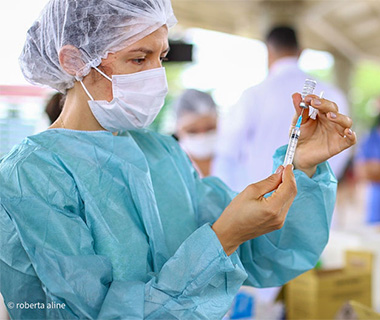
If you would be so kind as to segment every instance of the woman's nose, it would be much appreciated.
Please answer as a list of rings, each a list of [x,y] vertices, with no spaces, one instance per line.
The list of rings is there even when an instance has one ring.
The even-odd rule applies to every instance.
[[[162,63],[161,58],[157,58],[159,59],[155,59],[155,61],[153,65],[153,68],[158,68],[162,67]]]

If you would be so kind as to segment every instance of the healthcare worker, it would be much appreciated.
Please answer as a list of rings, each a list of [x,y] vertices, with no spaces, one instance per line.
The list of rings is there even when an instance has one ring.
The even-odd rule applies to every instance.
[[[175,136],[179,141],[180,145],[189,156],[201,176],[205,177],[210,175],[210,169],[216,145],[217,111],[216,105],[212,97],[207,93],[194,89],[186,89],[175,101],[173,105],[176,117],[176,129]]]
[[[238,196],[216,178],[199,179],[185,154],[174,139],[143,129],[151,123],[161,108],[167,91],[165,72],[160,63],[168,51],[168,29],[176,22],[169,0],[51,0],[28,32],[26,43],[20,60],[24,76],[33,83],[47,85],[67,94],[63,110],[56,122],[46,131],[26,139],[0,161],[0,183],[1,290],[12,319],[143,319],[220,319],[228,309],[235,294],[243,283],[258,287],[278,286],[314,266],[327,241],[335,197],[336,181],[325,160],[356,142],[355,134],[350,131],[351,120],[338,112],[336,104],[310,95],[311,104],[321,111],[317,121],[305,120],[293,171],[291,166],[281,167],[285,146],[276,151],[274,158],[275,173],[265,180],[249,186]],[[293,95],[295,111],[299,113],[300,94]],[[262,197],[273,190],[271,197]]]

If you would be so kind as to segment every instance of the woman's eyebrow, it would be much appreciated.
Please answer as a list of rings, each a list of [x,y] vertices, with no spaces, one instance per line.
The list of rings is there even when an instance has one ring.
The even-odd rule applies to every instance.
[[[142,47],[128,51],[129,53],[136,52],[142,52],[148,54],[152,54],[153,52],[152,50],[147,48]]]
[[[141,52],[145,53],[146,54],[152,54],[153,52],[153,50],[143,47],[139,47],[141,48],[138,48],[128,51],[128,53]],[[169,52],[170,48],[169,47],[163,51],[162,54],[165,53]]]

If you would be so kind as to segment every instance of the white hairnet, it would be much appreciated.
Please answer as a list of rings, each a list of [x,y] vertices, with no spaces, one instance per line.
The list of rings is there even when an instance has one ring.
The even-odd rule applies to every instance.
[[[212,114],[216,114],[216,105],[212,97],[208,94],[204,92],[194,89],[187,89],[180,95],[174,103],[173,107],[175,111],[177,119],[178,120],[186,115],[190,114],[199,115]]]
[[[170,28],[177,22],[172,9],[170,0],[51,0],[46,6],[38,19],[27,32],[27,38],[21,55],[19,59],[22,71],[26,79],[33,84],[47,85],[60,91],[64,92],[73,86],[75,81],[87,75],[93,66],[97,66],[101,63],[101,59],[106,58],[108,53],[121,50],[153,32],[165,24]],[[59,62],[59,52],[64,45],[70,45],[76,48],[70,52],[70,68],[76,75],[71,75],[64,71]]]

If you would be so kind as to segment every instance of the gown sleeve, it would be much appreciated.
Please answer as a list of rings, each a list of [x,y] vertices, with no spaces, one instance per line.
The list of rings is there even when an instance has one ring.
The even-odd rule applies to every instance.
[[[269,287],[280,286],[304,272],[314,267],[328,241],[330,224],[335,203],[337,182],[328,162],[318,165],[315,175],[311,178],[301,171],[294,170],[298,191],[297,195],[289,211],[283,227],[279,230],[264,235],[244,243],[238,248],[237,252],[248,276],[244,284],[259,287]],[[197,185],[198,217],[200,224],[208,221],[212,223],[217,219],[235,195],[223,182],[214,177],[208,177],[200,180],[194,172]],[[287,146],[283,146],[277,150],[274,156],[274,168],[280,166],[283,162]]]
[[[86,218],[83,214],[83,203],[73,178],[63,164],[48,154],[25,151],[21,160],[17,162],[9,158],[0,165],[0,239],[1,243],[0,260],[0,287],[11,317],[17,319],[160,319],[218,319],[223,317],[239,288],[247,276],[236,253],[228,257],[208,223],[203,224],[186,239],[172,257],[168,259],[159,272],[152,274],[147,282],[139,281],[121,281],[113,279],[112,264],[106,256],[98,255],[94,249],[94,241],[90,227],[86,223]]]

